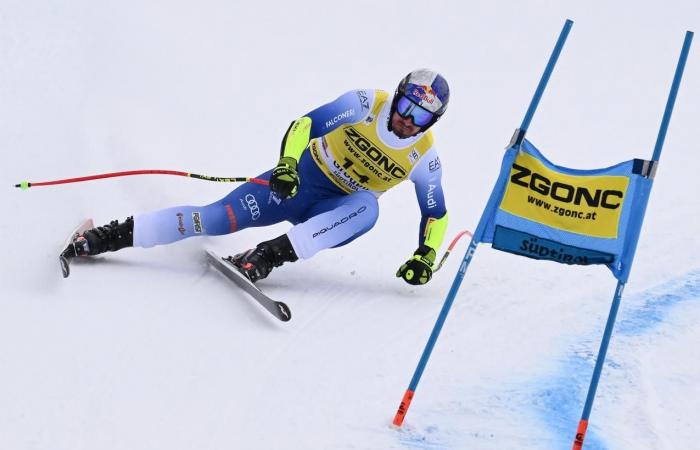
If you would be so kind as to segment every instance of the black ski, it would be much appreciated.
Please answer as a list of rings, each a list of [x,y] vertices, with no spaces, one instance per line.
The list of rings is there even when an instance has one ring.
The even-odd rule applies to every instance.
[[[86,219],[79,224],[72,232],[67,239],[64,244],[59,255],[59,261],[61,268],[64,279],[70,275],[70,263],[72,258],[64,256],[63,252],[70,245],[72,245],[73,239],[82,233],[94,227],[93,220],[91,219]]]
[[[247,293],[268,311],[278,319],[284,322],[291,320],[291,312],[289,308],[285,303],[273,300],[264,293],[243,274],[239,271],[229,258],[225,258],[221,257],[211,250],[206,250],[208,260],[214,267]]]

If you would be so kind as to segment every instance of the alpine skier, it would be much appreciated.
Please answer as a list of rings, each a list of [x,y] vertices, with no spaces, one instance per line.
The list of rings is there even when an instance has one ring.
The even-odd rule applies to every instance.
[[[74,238],[62,253],[63,257],[91,256],[132,246],[145,248],[172,243],[193,236],[229,234],[249,227],[268,226],[285,220],[294,224],[288,232],[233,257],[234,264],[253,282],[267,277],[273,268],[289,262],[310,258],[321,250],[347,244],[371,229],[378,218],[378,196],[406,179],[413,181],[422,217],[419,229],[418,248],[395,274],[414,286],[430,281],[436,255],[445,235],[448,219],[441,182],[442,169],[430,129],[445,112],[449,101],[449,88],[445,79],[435,71],[419,68],[402,79],[393,96],[382,90],[353,90],[293,121],[282,140],[280,157],[277,166],[257,177],[269,181],[269,187],[249,182],[241,185],[222,199],[205,206],[179,206],[133,216],[121,223],[113,221],[106,225],[88,230]]]

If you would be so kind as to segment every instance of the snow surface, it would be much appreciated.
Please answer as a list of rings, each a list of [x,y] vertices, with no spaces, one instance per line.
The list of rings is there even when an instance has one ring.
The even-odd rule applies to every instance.
[[[11,186],[23,179],[34,181],[137,168],[164,168],[223,176],[255,176],[275,163],[281,137],[291,119],[351,88],[373,87],[391,90],[410,69],[426,66],[443,71],[453,90],[449,112],[434,129],[444,168],[444,185],[450,213],[450,234],[475,227],[497,173],[503,148],[520,122],[565,18],[576,22],[529,132],[530,139],[555,163],[576,168],[604,167],[633,157],[650,158],[685,31],[700,31],[700,2],[689,1],[469,1],[245,2],[0,0],[0,134],[3,207],[0,318],[0,450],[280,449],[570,449],[616,282],[604,267],[570,268],[479,248],[401,429],[390,425],[465,250],[465,241],[429,285],[415,289],[394,278],[394,272],[415,248],[418,214],[411,185],[407,183],[381,197],[381,216],[374,230],[353,244],[277,270],[261,286],[291,306],[295,318],[288,324],[278,323],[204,264],[203,246],[228,254],[283,233],[287,224],[147,250],[131,249],[75,266],[71,279],[62,280],[55,255],[67,232],[86,216],[102,223],[136,213],[181,204],[205,204],[224,195],[232,186],[166,176],[132,177],[19,192]],[[700,241],[698,237],[700,58],[696,41],[687,65],[630,280],[592,414],[585,449],[698,449],[695,425],[700,419]]]

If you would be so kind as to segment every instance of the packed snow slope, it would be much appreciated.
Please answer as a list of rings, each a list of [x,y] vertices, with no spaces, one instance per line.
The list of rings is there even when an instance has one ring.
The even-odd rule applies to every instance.
[[[71,1],[1,0],[0,9],[0,131],[3,220],[0,301],[0,448],[9,450],[290,449],[569,449],[579,417],[616,281],[605,268],[560,266],[479,248],[421,382],[403,428],[390,424],[467,246],[464,241],[427,286],[412,287],[395,278],[395,270],[416,248],[419,214],[410,182],[380,198],[381,217],[373,230],[350,245],[277,270],[260,286],[292,307],[294,318],[289,324],[278,323],[204,263],[203,247],[230,254],[285,232],[287,224],[151,249],[130,249],[74,266],[71,278],[63,280],[55,257],[68,231],[86,216],[101,224],[139,212],[183,204],[206,204],[225,195],[234,186],[165,176],[134,177],[20,191],[12,184],[139,168],[182,170],[219,176],[254,176],[275,165],[281,138],[291,120],[352,88],[393,88],[413,68],[431,67],[445,74],[453,90],[448,113],[435,127],[450,217],[449,236],[476,225],[498,171],[503,149],[523,116],[566,17],[576,22],[527,136],[556,164],[578,168],[604,167],[633,157],[650,158],[685,31],[700,31],[700,5],[696,0],[659,2],[442,1],[272,2],[207,1]],[[695,425],[700,419],[700,241],[698,237],[700,58],[697,41],[688,61],[632,272],[592,415],[586,449],[696,449]]]

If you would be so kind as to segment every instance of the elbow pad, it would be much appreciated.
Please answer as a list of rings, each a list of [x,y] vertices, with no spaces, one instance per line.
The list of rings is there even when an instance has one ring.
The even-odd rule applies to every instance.
[[[292,122],[282,142],[280,157],[289,157],[293,158],[298,162],[303,152],[308,146],[310,138],[312,119],[306,116],[304,116]]]

